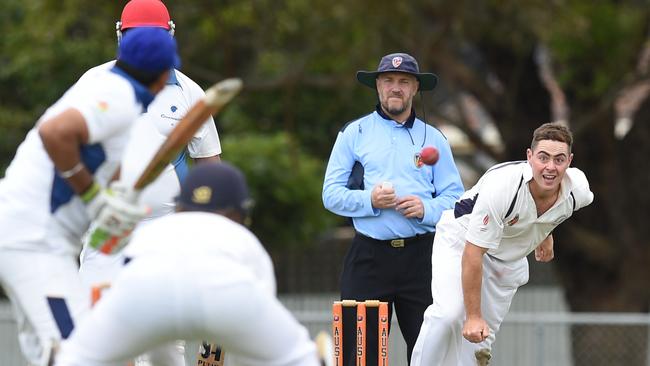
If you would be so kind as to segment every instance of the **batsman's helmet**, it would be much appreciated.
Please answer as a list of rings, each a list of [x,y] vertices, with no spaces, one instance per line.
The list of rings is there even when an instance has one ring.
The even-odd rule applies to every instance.
[[[161,0],[132,0],[127,3],[123,9],[120,20],[116,22],[116,30],[118,42],[121,40],[123,31],[130,28],[139,27],[158,27],[167,29],[172,36],[174,35],[175,25],[171,19],[167,8]]]

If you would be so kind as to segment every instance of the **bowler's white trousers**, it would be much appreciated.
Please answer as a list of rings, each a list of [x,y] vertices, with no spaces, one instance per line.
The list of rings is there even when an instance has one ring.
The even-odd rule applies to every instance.
[[[318,366],[318,361],[315,347],[307,332],[272,294],[258,285],[253,275],[243,267],[225,258],[205,258],[199,255],[187,255],[172,258],[168,256],[139,257],[130,262],[116,278],[111,289],[64,343],[56,364],[60,366],[91,366],[124,365],[125,361],[159,345],[178,339],[216,341],[233,357],[232,365],[304,366]]]
[[[490,349],[502,322],[510,307],[512,299],[518,288],[528,282],[528,263],[526,257],[512,261],[502,261],[485,254],[483,258],[483,270],[481,294],[481,312],[490,329],[490,336],[481,343],[473,344],[463,338],[462,331],[465,315],[461,276],[461,261],[465,242],[448,233],[436,233],[432,253],[432,291],[433,303],[425,310],[424,320],[412,354],[410,366],[477,366],[474,352],[480,349]]]

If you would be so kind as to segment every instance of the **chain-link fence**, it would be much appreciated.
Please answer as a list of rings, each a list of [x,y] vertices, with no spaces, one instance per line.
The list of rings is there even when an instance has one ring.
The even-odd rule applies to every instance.
[[[632,366],[650,366],[650,314],[624,313],[525,312],[515,309],[506,317],[493,348],[491,365],[502,366]],[[312,337],[322,330],[331,331],[331,305],[336,297],[332,294],[282,296],[282,301],[309,330]],[[18,348],[15,323],[8,303],[0,303],[0,366],[25,365]],[[406,365],[405,345],[394,317],[389,343],[390,365]]]

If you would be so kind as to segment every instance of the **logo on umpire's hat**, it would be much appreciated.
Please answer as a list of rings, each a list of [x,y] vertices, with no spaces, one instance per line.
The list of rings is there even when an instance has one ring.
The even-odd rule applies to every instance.
[[[196,203],[197,204],[205,204],[210,202],[212,194],[212,190],[210,187],[206,186],[201,186],[193,190],[192,198],[192,202]]]
[[[394,57],[393,56],[392,63],[393,67],[398,68],[401,64],[403,60],[402,57],[398,56]]]

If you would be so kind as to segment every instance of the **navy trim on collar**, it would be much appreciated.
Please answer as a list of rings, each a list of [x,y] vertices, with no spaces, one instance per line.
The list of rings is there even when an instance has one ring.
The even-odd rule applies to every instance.
[[[403,126],[407,128],[412,128],[416,117],[415,111],[412,107],[411,112],[411,113],[407,119],[404,123]],[[379,103],[376,106],[376,111],[383,119],[393,121],[395,120],[386,114],[381,107]]]
[[[149,89],[129,75],[122,69],[117,66],[112,66],[111,71],[125,78],[132,86],[134,90],[137,100],[143,105],[143,110],[147,109],[149,104],[154,100],[154,96],[149,90]]]
[[[169,77],[166,83],[168,85],[176,85],[180,87],[181,87],[181,85],[178,80],[176,74],[176,70],[174,69],[172,69],[169,74]]]

